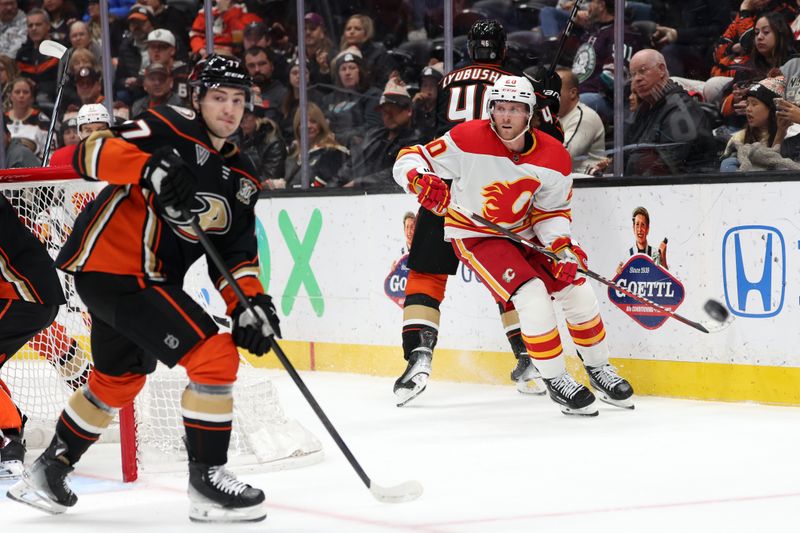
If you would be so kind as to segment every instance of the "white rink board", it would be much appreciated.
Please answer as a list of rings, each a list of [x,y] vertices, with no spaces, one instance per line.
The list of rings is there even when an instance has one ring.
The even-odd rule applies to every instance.
[[[609,301],[605,287],[595,283],[613,357],[679,361],[731,363],[799,367],[798,338],[800,280],[798,274],[799,207],[792,199],[800,195],[800,183],[782,182],[589,189],[575,189],[573,205],[574,238],[587,250],[591,269],[611,279],[619,262],[627,260],[628,250],[634,243],[630,213],[640,204],[651,212],[650,244],[655,247],[667,236],[669,269],[683,284],[687,294],[677,313],[715,328],[701,308],[708,297],[726,303],[726,289],[723,282],[723,261],[727,263],[729,308],[738,306],[735,235],[739,234],[741,265],[749,282],[762,280],[767,235],[772,235],[771,286],[764,289],[769,304],[765,310],[758,290],[749,291],[742,314],[771,316],[739,316],[723,331],[706,335],[671,319],[655,331],[642,328]],[[370,345],[400,345],[401,309],[384,294],[384,281],[405,245],[402,228],[403,213],[418,208],[413,195],[386,195],[260,199],[256,214],[267,235],[261,239],[261,260],[269,274],[269,291],[276,300],[285,338],[293,340]],[[450,280],[442,313],[439,347],[459,350],[504,351],[508,348],[493,300],[473,275],[461,268]],[[295,266],[292,251],[308,264],[321,293],[322,307],[313,308],[305,285],[300,287],[292,306],[287,284]],[[312,250],[307,232],[313,218],[319,233]],[[190,276],[189,285],[208,284],[204,276]],[[574,354],[567,333],[561,332],[567,351]],[[214,309],[221,310],[221,301],[211,290]],[[744,226],[763,226],[771,229],[737,229]],[[785,292],[779,309],[781,286]]]

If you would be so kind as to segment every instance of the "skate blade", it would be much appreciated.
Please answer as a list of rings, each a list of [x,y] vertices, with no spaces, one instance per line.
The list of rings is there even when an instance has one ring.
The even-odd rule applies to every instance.
[[[267,514],[265,506],[261,503],[250,507],[236,508],[227,508],[216,504],[201,502],[192,502],[190,506],[189,515],[189,519],[194,522],[211,523],[257,522],[262,521],[266,518]]]
[[[619,408],[631,410],[635,409],[635,406],[633,402],[632,396],[626,399],[622,400],[611,399],[608,395],[601,391],[596,390],[596,394],[597,398],[604,402],[608,404]]]
[[[0,481],[5,480],[11,480],[20,479],[24,470],[23,462],[15,460],[13,461],[7,461],[0,463]]]
[[[428,374],[418,374],[411,379],[410,382],[415,384],[413,388],[397,388],[394,392],[398,399],[397,407],[402,407],[422,393],[426,389],[428,378]]]
[[[56,502],[51,499],[42,491],[38,490],[27,483],[24,478],[8,489],[7,494],[8,498],[18,502],[35,508],[42,511],[55,515],[64,513],[67,509],[67,507]]]
[[[596,405],[596,402],[592,402],[592,403],[582,408],[571,408],[564,405],[558,404],[560,408],[562,413],[569,416],[576,416],[591,417],[598,416],[599,412]]]
[[[539,395],[544,395],[548,392],[542,379],[535,379],[527,381],[520,380],[516,381],[516,387],[517,391],[523,394],[534,395],[541,396]]]

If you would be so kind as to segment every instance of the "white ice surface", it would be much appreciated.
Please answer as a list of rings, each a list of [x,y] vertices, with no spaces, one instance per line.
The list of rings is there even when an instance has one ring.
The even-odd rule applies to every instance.
[[[303,373],[304,379],[370,477],[380,485],[391,485],[415,478],[426,488],[420,500],[402,504],[380,504],[372,498],[285,373],[272,372],[285,411],[323,439],[326,457],[322,463],[301,469],[241,476],[247,481],[267,491],[268,519],[255,525],[201,526],[188,522],[185,475],[147,475],[135,484],[120,483],[118,452],[111,444],[98,445],[85,456],[70,481],[80,498],[75,508],[58,517],[50,516],[2,497],[9,483],[0,481],[0,532],[109,533],[149,530],[168,532],[234,530],[336,532],[418,531],[427,533],[540,531],[545,532],[740,532],[796,531],[800,510],[800,410],[793,408],[674,400],[638,397],[635,412],[603,405],[597,418],[564,417],[548,398],[521,395],[511,386],[468,385],[432,381],[426,392],[403,409],[395,408],[391,391],[393,379],[329,373]]]

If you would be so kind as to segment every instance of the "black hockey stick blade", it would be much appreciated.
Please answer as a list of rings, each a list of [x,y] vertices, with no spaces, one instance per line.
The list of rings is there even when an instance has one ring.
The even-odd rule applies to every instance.
[[[373,496],[379,501],[385,503],[400,503],[414,500],[422,494],[423,490],[422,485],[416,481],[410,481],[391,487],[383,487],[375,485],[363,469],[304,382],[276,340],[272,336],[271,347],[291,378],[359,477]],[[216,248],[200,225],[198,220],[193,214],[183,211],[182,216],[188,220],[192,229],[197,236],[209,257],[234,292],[239,302],[246,307],[260,323],[259,316],[235,279],[228,269]]]
[[[647,298],[640,296],[587,268],[583,268],[579,266],[577,270],[586,276],[614,289],[639,302],[649,306],[703,333],[709,333],[709,330],[699,323],[688,319]],[[529,240],[518,235],[504,227],[492,222],[481,216],[461,206],[450,202],[449,208],[488,227],[521,244],[531,248],[557,261],[558,257],[551,251]]]

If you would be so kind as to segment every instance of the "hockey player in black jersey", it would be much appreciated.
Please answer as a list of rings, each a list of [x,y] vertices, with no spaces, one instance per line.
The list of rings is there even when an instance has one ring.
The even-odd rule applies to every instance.
[[[189,518],[196,521],[256,521],[265,519],[264,492],[240,481],[225,469],[233,415],[233,389],[239,362],[238,346],[260,356],[267,351],[272,335],[280,335],[277,311],[259,283],[254,208],[260,187],[251,164],[227,139],[240,125],[252,82],[239,58],[214,55],[198,64],[190,77],[194,110],[168,106],[153,108],[117,131],[99,131],[82,141],[75,153],[74,168],[85,179],[110,182],[84,211],[56,261],[59,268],[74,275],[76,289],[92,315],[91,338],[95,368],[87,385],[73,395],[58,420],[53,442],[7,493],[11,498],[55,514],[63,512],[78,501],[64,479],[122,406],[133,400],[159,361],[170,367],[183,366],[190,380],[181,400],[189,467]],[[211,261],[208,273],[223,297],[232,320],[232,334],[220,334],[214,321],[181,287],[188,267],[205,252],[184,216],[188,214],[199,221],[260,316],[262,329],[250,311],[244,309]]]
[[[404,308],[402,333],[404,357],[408,363],[406,370],[394,383],[394,391],[398,399],[398,406],[402,406],[424,391],[431,371],[432,353],[437,341],[440,316],[439,307],[443,300],[448,277],[456,273],[459,262],[450,245],[444,241],[444,219],[421,207],[417,217],[417,224],[408,262],[409,270]],[[437,135],[441,135],[459,123],[489,117],[485,99],[492,84],[502,75],[522,75],[503,66],[506,53],[506,32],[498,20],[482,19],[473,24],[468,34],[468,50],[471,63],[445,74],[440,83],[437,99]],[[502,323],[517,363],[510,376],[522,393],[544,394],[546,389],[529,357],[521,336],[519,319],[512,303],[498,302]],[[563,133],[558,122],[558,96],[560,88],[553,91],[547,82],[551,77],[543,76],[541,80],[531,80],[536,91],[537,100],[545,103],[536,110],[537,128],[563,142]]]

